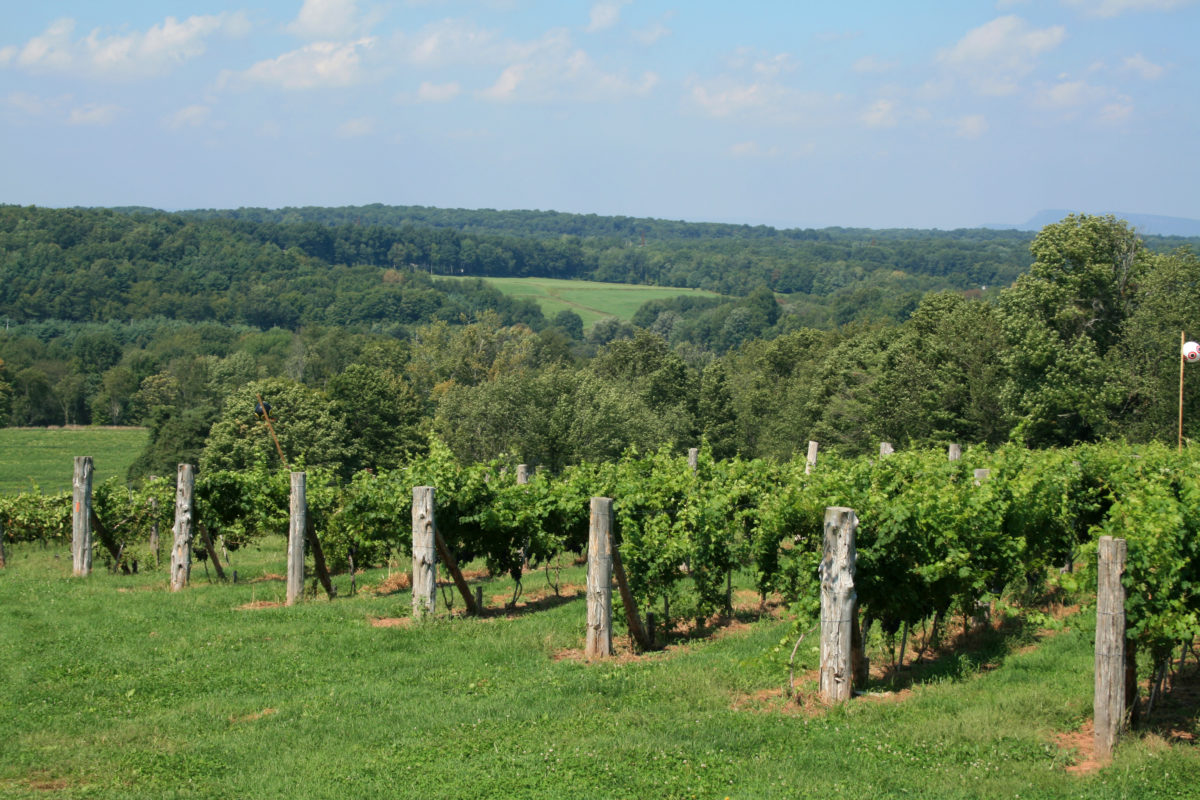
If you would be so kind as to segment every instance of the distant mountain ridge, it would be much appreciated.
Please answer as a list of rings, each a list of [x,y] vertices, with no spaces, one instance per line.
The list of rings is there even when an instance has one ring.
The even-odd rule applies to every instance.
[[[1133,213],[1112,213],[1119,219],[1123,219],[1129,223],[1142,235],[1193,237],[1200,237],[1200,220],[1169,216]],[[1005,225],[983,225],[987,228],[1038,231],[1047,225],[1055,223],[1072,213],[1084,213],[1102,215],[1113,212],[1084,212],[1059,209],[1041,210],[1024,223]]]

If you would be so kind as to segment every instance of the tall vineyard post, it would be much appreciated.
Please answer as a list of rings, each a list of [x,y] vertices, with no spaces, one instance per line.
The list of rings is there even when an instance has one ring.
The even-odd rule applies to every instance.
[[[820,567],[821,603],[820,676],[820,696],[823,702],[833,703],[851,699],[853,686],[853,633],[857,595],[853,584],[856,558],[855,535],[858,519],[853,509],[842,507],[828,507],[825,512],[822,562]]]
[[[589,537],[587,561],[587,625],[585,651],[585,658],[601,658],[613,655],[612,626],[612,590],[613,550],[611,537],[613,517],[611,498],[593,497],[591,501]]]
[[[306,472],[290,472],[291,484],[289,515],[289,528],[287,554],[286,605],[294,605],[303,595],[305,548],[305,538],[307,527]]]
[[[434,613],[436,608],[436,567],[437,561],[435,507],[435,488],[430,486],[418,486],[413,488],[412,516],[412,592],[413,618],[420,618]]]
[[[93,460],[89,455],[74,458],[72,522],[72,543],[73,575],[78,576],[90,576],[92,565],[92,528],[91,524],[92,506]]]
[[[1120,578],[1124,575],[1127,552],[1126,540],[1103,535],[1099,540],[1097,590],[1097,614],[1095,650],[1094,727],[1094,745],[1097,758],[1107,760],[1111,758],[1120,730],[1125,726],[1127,712],[1126,683],[1126,643],[1125,590]]]
[[[805,473],[807,474],[811,474],[817,463],[818,448],[818,442],[810,440],[808,443],[806,460]]]
[[[171,591],[179,591],[187,586],[190,578],[191,556],[194,520],[194,467],[189,464],[179,464],[178,469],[176,491],[175,516],[173,531],[173,542],[171,554]]]

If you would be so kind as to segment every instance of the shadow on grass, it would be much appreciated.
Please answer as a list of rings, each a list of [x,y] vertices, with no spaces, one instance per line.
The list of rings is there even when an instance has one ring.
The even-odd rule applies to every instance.
[[[917,655],[910,653],[903,663],[887,664],[872,668],[866,690],[902,691],[921,684],[960,679],[998,668],[1007,657],[1035,646],[1038,640],[1058,632],[1041,630],[1022,616],[1009,616],[996,623],[985,623],[973,626],[965,633],[959,625],[957,634],[943,635],[941,643],[935,648],[923,647]]]

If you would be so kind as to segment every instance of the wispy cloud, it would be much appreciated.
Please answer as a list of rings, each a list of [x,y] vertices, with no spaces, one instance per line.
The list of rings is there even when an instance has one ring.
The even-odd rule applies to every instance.
[[[372,117],[360,117],[347,120],[339,125],[336,130],[336,135],[340,138],[357,138],[367,136],[373,134],[376,129],[376,120]]]
[[[89,104],[72,110],[68,118],[68,123],[72,125],[90,125],[101,126],[111,124],[117,117],[121,109],[115,105]]]
[[[988,124],[986,118],[980,114],[975,114],[962,117],[954,121],[953,125],[956,135],[962,138],[969,139],[977,139],[984,135],[988,129]]]
[[[1078,8],[1086,14],[1093,17],[1110,18],[1129,12],[1160,11],[1169,11],[1195,4],[1196,0],[1064,0],[1070,5]]]
[[[461,86],[457,81],[444,84],[436,84],[429,82],[423,82],[418,89],[417,99],[422,102],[448,102],[461,94]]]
[[[1037,29],[1018,16],[1002,16],[970,31],[959,42],[939,54],[939,61],[967,79],[976,91],[989,95],[1007,95],[1017,91],[1020,80],[1033,71],[1038,56],[1057,47],[1066,37],[1065,27],[1060,25]]]
[[[9,46],[0,51],[0,64],[13,65],[35,73],[69,73],[92,77],[141,78],[162,75],[179,65],[204,53],[208,39],[216,35],[244,36],[252,27],[243,13],[239,12],[189,17],[181,21],[171,16],[143,31],[108,35],[97,28],[81,38],[75,35],[76,21],[64,17],[50,24],[44,31],[21,46]]]
[[[608,29],[616,25],[619,21],[622,7],[629,4],[630,0],[602,0],[592,6],[589,17],[589,23],[586,29],[590,34]]]
[[[1154,80],[1162,76],[1164,72],[1164,67],[1151,62],[1139,53],[1135,55],[1122,60],[1121,71],[1135,74],[1140,77],[1146,80]]]
[[[261,61],[242,72],[227,72],[222,74],[218,82],[221,87],[233,87],[257,84],[292,90],[347,87],[359,83],[363,77],[362,54],[373,46],[376,41],[372,36],[349,42],[315,42],[272,59]]]
[[[869,127],[878,128],[894,127],[897,123],[897,105],[895,101],[887,99],[879,99],[863,112],[860,117],[863,123]]]
[[[360,16],[357,6],[357,0],[305,0],[297,17],[287,28],[288,31],[303,38],[328,41],[353,38],[368,31],[373,20]]]
[[[164,127],[170,130],[179,130],[184,128],[199,127],[208,121],[212,110],[210,106],[197,104],[185,107],[167,116],[163,121]]]
[[[885,73],[893,70],[898,66],[898,62],[881,60],[872,55],[868,55],[858,59],[853,63],[852,68],[855,72],[864,74]]]

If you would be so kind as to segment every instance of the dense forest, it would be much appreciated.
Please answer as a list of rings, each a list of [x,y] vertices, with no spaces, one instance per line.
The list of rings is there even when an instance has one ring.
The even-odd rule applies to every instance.
[[[715,455],[788,456],[812,438],[846,452],[868,452],[881,438],[897,444],[1018,440],[1036,446],[1115,438],[1141,440],[1173,438],[1179,333],[1200,320],[1200,266],[1187,240],[1140,236],[1112,217],[1070,216],[1036,234],[992,230],[942,231],[791,230],[537,212],[456,211],[411,207],[162,212],[145,209],[46,209],[0,205],[0,420],[12,425],[146,424],[153,434],[132,475],[169,472],[181,458],[221,468],[271,460],[254,411],[256,394],[271,402],[284,446],[293,459],[343,470],[389,466],[423,450],[434,433],[466,460],[506,454],[555,470],[581,459],[613,457],[628,448],[687,447],[705,439]],[[705,287],[725,296],[648,302],[629,323],[606,319],[587,330],[571,311],[547,320],[536,305],[505,297],[479,279],[503,274]],[[1200,410],[1200,395],[1188,392],[1189,410]]]

